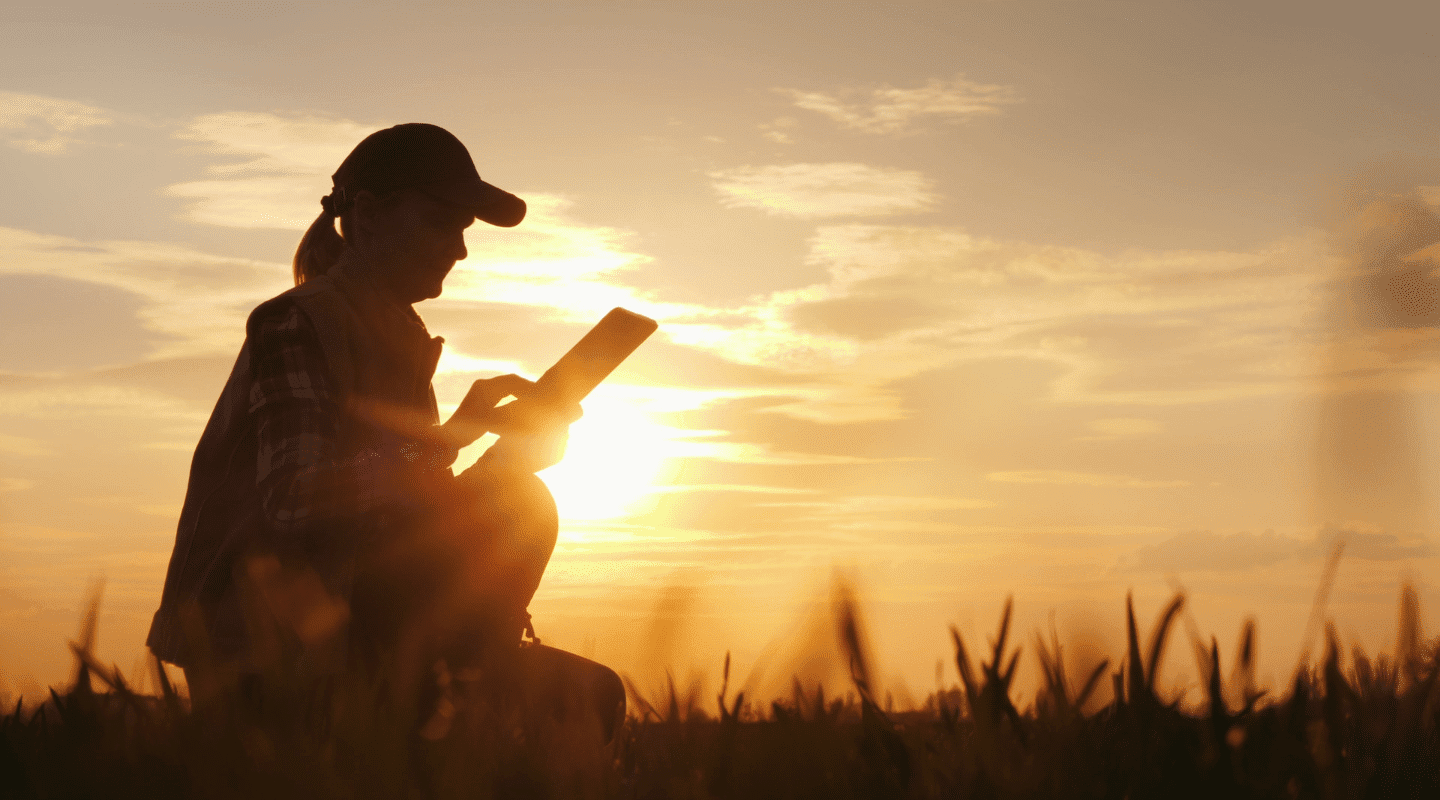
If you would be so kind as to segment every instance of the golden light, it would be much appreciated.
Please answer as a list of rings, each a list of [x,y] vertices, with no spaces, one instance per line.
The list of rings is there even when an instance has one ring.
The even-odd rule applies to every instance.
[[[561,463],[539,473],[554,494],[562,520],[592,520],[613,518],[644,510],[653,500],[653,489],[671,452],[676,430],[656,422],[629,397],[602,385],[583,404],[587,416],[571,426],[566,456]]]
[[[707,390],[606,383],[596,388],[582,404],[586,416],[571,426],[566,455],[560,464],[538,473],[554,494],[562,521],[592,521],[609,520],[650,510],[659,495],[670,490],[683,458],[713,458],[723,460],[753,460],[759,455],[749,452],[746,446],[708,441],[723,431],[692,430],[656,422],[656,415],[694,410],[721,399],[749,395],[751,390]],[[476,366],[509,366],[500,362],[486,362],[461,356],[448,363],[443,356],[436,376],[450,384],[446,389],[457,390],[485,372],[471,370]],[[491,433],[461,451],[454,466],[458,475],[497,440]],[[562,525],[561,538],[574,540],[585,535]],[[441,404],[441,415],[444,419],[454,412],[454,404]]]

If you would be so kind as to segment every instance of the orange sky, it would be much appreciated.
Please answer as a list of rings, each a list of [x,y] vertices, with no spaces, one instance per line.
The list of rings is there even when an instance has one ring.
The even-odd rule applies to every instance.
[[[1417,4],[1010,2],[885,4],[413,4],[84,4],[0,10],[0,531],[0,692],[63,680],[88,581],[106,578],[100,655],[131,670],[159,595],[192,448],[239,347],[248,309],[289,286],[289,258],[341,158],[365,133],[403,120],[441,123],[466,141],[484,178],[529,200],[531,215],[515,230],[473,228],[444,295],[417,308],[448,345],[435,388],[447,412],[473,379],[513,370],[535,376],[613,305],[658,318],[662,329],[588,403],[565,464],[545,473],[567,518],[533,611],[542,636],[654,683],[663,668],[715,671],[727,648],[760,684],[819,669],[804,659],[837,571],[858,583],[889,687],[918,698],[933,687],[952,622],[977,641],[990,634],[1006,594],[1014,593],[1021,632],[1048,626],[1117,653],[1127,589],[1150,619],[1177,583],[1190,591],[1195,625],[1231,648],[1245,613],[1259,618],[1261,675],[1288,675],[1330,543],[1348,542],[1330,606],[1346,642],[1390,646],[1401,579],[1415,580],[1428,620],[1440,614],[1431,536],[1436,416],[1440,167],[1432,37],[1440,13]],[[1178,646],[1174,677],[1194,668]]]

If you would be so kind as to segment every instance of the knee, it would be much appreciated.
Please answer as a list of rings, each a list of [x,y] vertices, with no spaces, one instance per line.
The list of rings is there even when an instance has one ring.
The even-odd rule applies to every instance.
[[[531,474],[518,475],[509,488],[507,501],[509,524],[514,536],[519,539],[523,549],[540,554],[547,560],[558,540],[559,524],[558,509],[553,496],[546,485],[538,476]]]
[[[495,483],[480,493],[476,500],[500,517],[500,521],[523,524],[527,529],[542,532],[553,529],[558,531],[558,508],[548,486],[537,475],[526,473],[506,475],[497,479]]]
[[[596,713],[601,721],[605,740],[610,741],[613,737],[615,728],[624,717],[626,712],[626,693],[623,683],[618,674],[609,668],[599,664],[594,664],[595,673],[592,680]]]

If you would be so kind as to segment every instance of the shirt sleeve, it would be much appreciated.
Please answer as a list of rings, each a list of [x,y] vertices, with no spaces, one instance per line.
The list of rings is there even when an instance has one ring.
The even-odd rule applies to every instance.
[[[343,408],[317,335],[306,314],[292,304],[257,320],[252,343],[252,384],[248,407],[258,436],[256,476],[264,518],[275,533],[301,536],[316,526],[391,511],[416,511],[416,479],[447,477],[455,455],[439,436],[418,440],[399,440],[342,458],[339,436]]]

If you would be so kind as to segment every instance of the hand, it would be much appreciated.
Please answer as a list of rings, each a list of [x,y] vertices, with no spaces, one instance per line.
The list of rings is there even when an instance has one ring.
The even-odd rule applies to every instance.
[[[469,445],[488,432],[512,436],[547,435],[564,428],[584,415],[579,404],[560,406],[535,397],[535,383],[512,373],[475,381],[456,411],[443,427],[457,448]],[[514,403],[497,405],[508,397],[516,398]]]
[[[546,436],[565,429],[584,415],[579,403],[563,406],[537,398],[533,392],[529,394],[519,394],[514,402],[493,408],[489,416],[487,430],[503,436],[523,437],[534,436]]]
[[[568,441],[568,429],[560,428],[546,433],[532,434],[515,434],[503,436],[489,448],[477,463],[476,467],[500,473],[509,472],[534,473],[555,465],[563,459]]]
[[[519,397],[526,393],[534,386],[533,382],[514,374],[508,374],[486,379],[476,380],[452,416],[444,425],[447,434],[457,448],[469,445],[491,430],[496,406],[507,397]]]
[[[481,459],[498,470],[533,473],[555,465],[563,458],[568,441],[568,426],[584,414],[579,404],[563,406],[536,399],[533,394],[528,397],[520,397],[514,402],[494,409],[490,429],[502,436]]]

